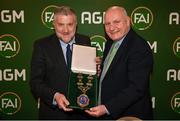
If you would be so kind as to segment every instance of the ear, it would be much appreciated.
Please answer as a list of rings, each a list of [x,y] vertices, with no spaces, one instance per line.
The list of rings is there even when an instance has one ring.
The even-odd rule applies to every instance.
[[[131,24],[131,20],[129,16],[126,17],[127,25],[128,26],[132,25]]]

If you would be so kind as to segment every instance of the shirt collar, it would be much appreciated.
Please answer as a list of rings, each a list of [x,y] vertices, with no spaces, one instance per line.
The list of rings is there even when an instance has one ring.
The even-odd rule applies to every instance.
[[[69,43],[72,51],[72,44],[76,43],[75,42],[75,37],[73,37],[73,39],[68,43],[63,42],[65,41],[59,40],[61,45],[61,46],[66,48]]]
[[[119,47],[122,43],[124,39],[126,36],[126,34],[124,37],[117,41],[113,42],[114,43],[116,48],[120,48]]]

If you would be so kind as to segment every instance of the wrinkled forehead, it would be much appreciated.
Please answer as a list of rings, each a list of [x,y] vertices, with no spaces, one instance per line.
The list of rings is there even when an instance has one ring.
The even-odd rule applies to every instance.
[[[59,14],[55,14],[54,17],[54,21],[69,21],[77,23],[75,22],[77,22],[76,17],[74,14],[67,14],[57,13]]]
[[[127,15],[126,11],[122,8],[111,8],[107,10],[105,14],[105,18],[106,16],[110,17],[108,16],[114,16],[112,15],[117,16],[127,16]]]
[[[63,13],[56,13],[54,16],[54,17],[59,16],[68,16],[76,18],[76,15],[72,13],[65,13],[61,12]]]
[[[119,20],[126,19],[126,17],[123,12],[119,10],[114,9],[112,10],[107,11],[104,17],[104,19],[105,23],[110,21]]]

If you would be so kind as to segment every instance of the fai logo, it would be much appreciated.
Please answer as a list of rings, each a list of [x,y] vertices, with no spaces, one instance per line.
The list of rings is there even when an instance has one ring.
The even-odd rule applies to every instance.
[[[18,39],[14,36],[9,34],[5,34],[5,35],[0,36],[0,56],[7,58],[11,58],[15,56],[19,53],[20,47],[20,45]]]
[[[54,14],[54,10],[59,6],[51,5],[49,6],[48,6],[42,11],[41,18],[43,25],[50,29],[54,29],[53,24]]]
[[[12,92],[6,92],[0,95],[0,111],[5,114],[10,115],[12,115],[16,113],[20,110],[21,106],[21,100],[20,98],[16,93]]]
[[[171,100],[171,107],[174,112],[175,110],[175,112],[180,114],[180,92],[176,92],[178,93],[174,94]]]
[[[180,58],[180,37],[178,37],[174,42],[173,47],[173,51],[175,55],[179,58]]]
[[[147,29],[152,25],[153,19],[153,15],[151,11],[151,10],[146,7],[139,7],[135,9],[134,9],[132,13],[131,14],[131,20],[133,27],[139,30],[143,30]]]
[[[91,45],[97,48],[97,56],[98,56],[102,57],[103,55],[103,51],[104,53],[106,39],[102,36],[98,35],[95,35],[90,38],[91,40]]]

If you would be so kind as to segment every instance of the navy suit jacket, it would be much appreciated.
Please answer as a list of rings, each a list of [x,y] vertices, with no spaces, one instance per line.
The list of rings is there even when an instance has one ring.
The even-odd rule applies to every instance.
[[[32,56],[31,67],[31,77],[30,82],[31,90],[34,96],[41,99],[40,100],[39,119],[80,119],[87,118],[86,114],[84,115],[80,112],[76,111],[72,112],[65,112],[60,109],[52,104],[54,96],[55,93],[58,92],[63,93],[67,98],[68,84],[69,76],[68,71],[61,46],[59,41],[56,35],[54,34],[52,35],[47,37],[36,41],[34,45],[34,48]],[[77,34],[75,36],[75,43],[78,44],[83,45],[90,46],[90,41],[89,37],[83,35]]]
[[[153,118],[152,114],[152,110],[151,99],[149,91],[149,85],[150,75],[152,71],[153,65],[153,56],[150,48],[146,41],[135,33],[131,28],[130,30],[124,39],[115,56],[102,82],[102,86],[101,101],[106,107],[110,114],[108,117],[110,117],[110,119],[116,119],[120,117],[127,116],[134,116],[143,119],[151,119]],[[105,59],[112,44],[112,40],[108,40],[105,48],[103,61]]]

